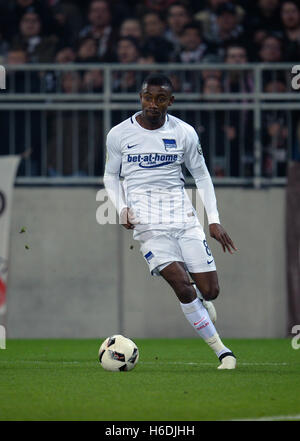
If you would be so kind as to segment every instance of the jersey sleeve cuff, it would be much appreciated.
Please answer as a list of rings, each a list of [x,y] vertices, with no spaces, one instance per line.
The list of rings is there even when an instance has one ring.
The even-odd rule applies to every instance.
[[[208,220],[208,224],[212,224],[215,223],[220,224],[220,219],[218,214],[209,214],[211,215],[207,215]]]

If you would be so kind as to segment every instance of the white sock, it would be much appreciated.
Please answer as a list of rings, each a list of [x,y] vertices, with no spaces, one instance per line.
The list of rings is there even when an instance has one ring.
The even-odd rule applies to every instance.
[[[190,303],[184,304],[180,302],[181,307],[183,312],[188,320],[195,330],[214,351],[218,357],[227,352],[232,352],[228,348],[224,346],[210,318],[206,309],[198,297]]]

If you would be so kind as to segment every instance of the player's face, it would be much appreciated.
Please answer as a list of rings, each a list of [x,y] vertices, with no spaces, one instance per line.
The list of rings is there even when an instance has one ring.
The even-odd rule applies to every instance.
[[[170,90],[168,87],[151,85],[145,85],[140,94],[141,101],[143,114],[144,118],[152,123],[164,121],[168,108],[173,103],[174,99]]]

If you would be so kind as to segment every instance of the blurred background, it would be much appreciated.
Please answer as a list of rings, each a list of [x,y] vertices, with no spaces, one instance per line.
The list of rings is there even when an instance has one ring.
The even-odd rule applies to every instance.
[[[299,88],[293,86],[292,67],[300,63],[300,1],[260,0],[227,1],[223,0],[184,1],[164,0],[95,0],[89,1],[47,0],[0,0],[0,64],[6,68],[6,89],[0,91],[0,193],[4,195],[0,204],[0,312],[0,322],[6,325],[8,338],[77,337],[96,337],[119,333],[134,337],[190,337],[195,336],[183,317],[174,295],[163,280],[151,277],[131,233],[117,225],[98,225],[95,213],[100,204],[96,199],[97,191],[103,187],[106,135],[111,128],[140,109],[138,93],[143,79],[151,72],[164,72],[173,81],[176,101],[169,112],[194,126],[199,135],[207,164],[215,185],[221,221],[240,251],[234,256],[224,255],[217,243],[209,240],[217,265],[221,289],[220,297],[215,302],[218,314],[217,328],[223,337],[285,337],[300,320],[300,131]],[[8,181],[6,159],[17,156],[20,160],[13,189],[3,190]],[[186,171],[188,187],[193,187],[193,181]]]

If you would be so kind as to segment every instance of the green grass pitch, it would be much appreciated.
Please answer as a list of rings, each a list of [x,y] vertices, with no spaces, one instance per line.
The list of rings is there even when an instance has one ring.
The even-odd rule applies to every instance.
[[[8,340],[6,350],[0,350],[0,420],[90,420],[113,421],[191,421],[214,420],[251,419],[276,417],[300,419],[300,350],[292,350],[291,339],[224,339],[224,343],[232,349],[238,358],[238,368],[234,371],[221,371],[216,369],[219,363],[212,351],[199,339],[134,339],[140,349],[140,360],[135,369],[129,372],[108,372],[103,370],[98,361],[98,349],[102,340]]]

